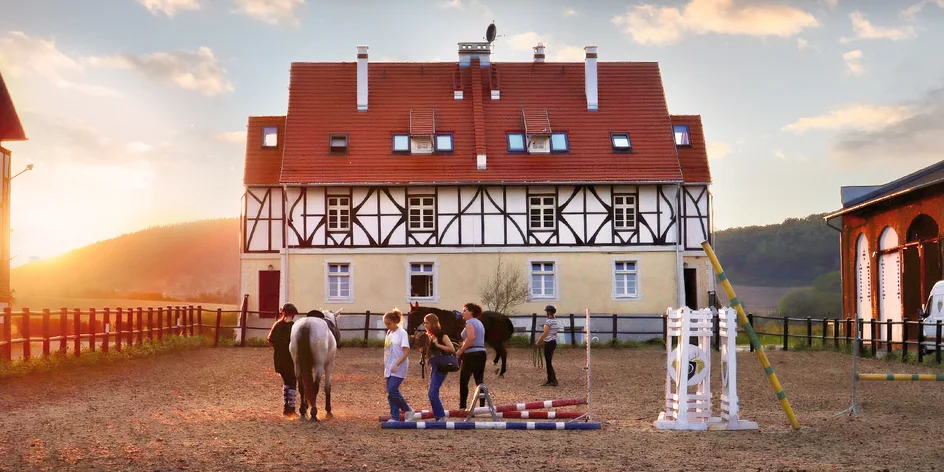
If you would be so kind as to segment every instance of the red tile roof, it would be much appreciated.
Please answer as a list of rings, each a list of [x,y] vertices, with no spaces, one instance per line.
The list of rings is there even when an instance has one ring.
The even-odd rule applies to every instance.
[[[671,115],[672,125],[685,125],[689,126],[690,146],[679,146],[678,151],[679,159],[685,182],[711,183],[710,170],[702,124],[700,115]]]
[[[474,67],[458,69],[457,63],[369,63],[369,111],[356,111],[356,63],[292,63],[288,109],[280,170],[273,167],[273,158],[264,159],[257,146],[262,134],[253,135],[251,118],[245,183],[270,183],[273,172],[280,172],[279,183],[316,183],[585,182],[655,182],[683,180],[698,181],[707,173],[707,161],[690,177],[679,161],[657,62],[598,62],[599,111],[587,111],[583,63],[497,63],[485,68]],[[454,134],[454,153],[427,155],[393,154],[391,134],[409,132],[411,125],[410,110],[434,110],[436,132]],[[522,109],[526,112],[530,132],[530,110],[546,110],[545,127],[549,121],[552,131],[568,132],[569,153],[536,155],[507,153],[506,132],[524,132]],[[328,134],[347,133],[350,137],[346,155],[329,155]],[[633,153],[613,153],[610,132],[630,132]],[[487,154],[487,169],[476,170],[476,154]],[[500,99],[492,101],[489,87],[500,87]],[[453,90],[463,90],[463,100],[454,99]]]
[[[260,117],[249,117],[247,128],[246,156],[244,178],[244,185],[278,185],[285,134],[286,116],[262,116]],[[277,145],[273,147],[263,147],[263,130],[267,127],[276,127],[278,131],[277,136]],[[327,143],[327,136],[323,142]]]
[[[0,141],[7,140],[27,140],[26,136],[13,103],[1,74],[0,77]]]

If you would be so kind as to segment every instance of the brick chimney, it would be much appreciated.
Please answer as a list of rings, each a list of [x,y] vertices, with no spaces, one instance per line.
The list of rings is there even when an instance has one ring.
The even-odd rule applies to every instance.
[[[534,54],[533,58],[533,62],[537,63],[541,62],[545,62],[545,47],[542,42],[539,42],[536,47],[533,48]]]

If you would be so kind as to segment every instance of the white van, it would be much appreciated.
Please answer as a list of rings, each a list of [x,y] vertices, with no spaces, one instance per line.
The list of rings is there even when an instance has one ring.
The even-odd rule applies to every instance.
[[[940,280],[933,286],[927,302],[922,311],[923,332],[925,341],[923,345],[926,352],[936,350],[937,323],[939,320],[944,322],[944,280]],[[941,344],[944,345],[944,340]]]

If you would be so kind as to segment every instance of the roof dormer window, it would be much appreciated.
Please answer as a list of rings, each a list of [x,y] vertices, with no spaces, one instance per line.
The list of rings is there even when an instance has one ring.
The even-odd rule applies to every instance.
[[[409,135],[405,134],[393,134],[393,152],[410,152],[410,139]]]
[[[631,152],[632,148],[629,133],[611,133],[611,141],[612,147],[614,152]]]
[[[688,125],[673,125],[673,129],[675,138],[675,142],[677,146],[691,146],[690,135],[689,129]]]
[[[345,133],[333,133],[329,135],[329,147],[330,153],[335,154],[346,154],[348,150],[348,135]]]
[[[569,141],[567,133],[563,132],[556,132],[551,135],[550,144],[551,152],[558,153],[564,153],[569,151]]]
[[[453,136],[450,134],[440,134],[436,135],[435,142],[437,152],[453,152]]]
[[[392,136],[392,149],[394,153],[407,154],[421,154],[444,153],[453,152],[453,138],[452,134],[446,133],[430,135],[422,135],[412,136],[409,134],[399,133]]]
[[[508,133],[507,138],[508,152],[525,152],[525,138],[523,133]]]
[[[274,148],[278,146],[278,127],[264,127],[262,135],[262,147],[267,148]]]

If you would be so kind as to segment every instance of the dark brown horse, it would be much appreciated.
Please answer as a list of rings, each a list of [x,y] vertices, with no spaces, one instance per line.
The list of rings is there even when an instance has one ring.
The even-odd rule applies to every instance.
[[[506,371],[507,351],[505,344],[514,333],[514,326],[509,318],[504,314],[492,311],[484,311],[481,320],[485,329],[485,342],[497,352],[492,364],[497,364],[501,359],[501,365],[498,376],[503,377]],[[426,314],[432,313],[437,316],[444,333],[454,342],[461,342],[461,333],[465,326],[465,321],[461,319],[461,314],[455,311],[422,306],[411,303],[411,309],[408,315],[407,333],[413,337],[418,327],[423,324],[423,319]]]

